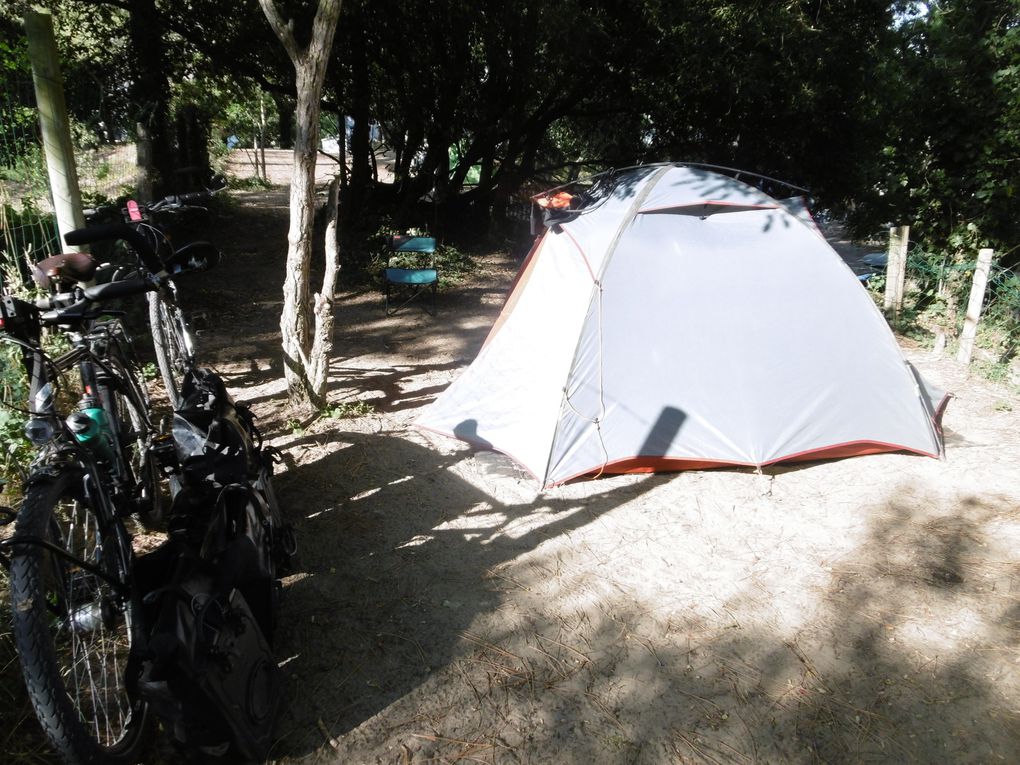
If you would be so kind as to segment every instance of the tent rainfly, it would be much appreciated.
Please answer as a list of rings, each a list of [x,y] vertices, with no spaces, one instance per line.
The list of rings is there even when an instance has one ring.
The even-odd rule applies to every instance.
[[[545,232],[525,261],[502,312],[476,359],[425,411],[417,426],[507,454],[548,487],[590,474],[765,465],[897,451],[938,457],[943,449],[939,420],[948,396],[930,387],[903,357],[891,331],[864,288],[824,238],[799,200],[777,200],[738,180],[692,165],[645,166],[600,176],[587,191],[569,198],[557,193]]]

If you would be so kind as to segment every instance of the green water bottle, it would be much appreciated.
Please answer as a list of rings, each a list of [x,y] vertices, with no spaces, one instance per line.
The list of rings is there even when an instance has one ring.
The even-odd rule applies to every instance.
[[[68,416],[66,423],[76,440],[103,460],[113,462],[112,442],[109,431],[109,423],[105,410],[95,406],[91,400],[83,399],[81,409]]]

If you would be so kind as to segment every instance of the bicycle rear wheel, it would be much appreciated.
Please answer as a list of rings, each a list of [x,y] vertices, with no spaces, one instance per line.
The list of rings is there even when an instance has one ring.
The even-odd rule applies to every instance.
[[[159,292],[148,294],[149,304],[149,318],[157,364],[171,404],[175,409],[181,402],[180,396],[183,379],[187,371],[194,364],[194,351],[193,342],[183,314],[178,305],[164,299]]]
[[[129,693],[131,665],[129,659],[136,608],[126,589],[130,582],[130,557],[110,529],[99,529],[98,516],[84,495],[81,471],[64,469],[56,474],[30,482],[16,526],[16,538],[37,540],[14,545],[10,569],[13,633],[29,695],[43,730],[61,757],[70,765],[105,763],[123,765],[136,762],[146,742],[148,707]],[[88,569],[72,559],[90,564]],[[123,585],[115,587],[108,578]],[[101,569],[108,579],[95,572]]]

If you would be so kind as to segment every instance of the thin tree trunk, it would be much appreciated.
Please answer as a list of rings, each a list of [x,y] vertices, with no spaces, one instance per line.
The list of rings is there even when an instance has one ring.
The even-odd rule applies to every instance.
[[[288,234],[288,248],[281,327],[286,379],[291,399],[297,403],[309,402],[315,405],[315,393],[310,387],[308,353],[311,349],[311,317],[308,313],[310,288],[309,277],[314,219],[314,175],[318,144],[318,118],[319,106],[318,93],[313,93],[307,82],[308,74],[299,69],[297,77],[296,131],[294,149],[290,199],[290,224]]]
[[[332,345],[332,280],[321,292],[323,308],[310,300],[310,267],[314,216],[315,168],[319,138],[320,101],[330,52],[341,8],[341,0],[319,0],[309,44],[306,48],[299,47],[294,36],[292,21],[284,21],[273,0],[259,0],[267,19],[295,66],[296,96],[293,170],[290,197],[290,221],[283,307],[280,324],[285,376],[291,403],[321,408],[325,403],[326,376]],[[327,269],[326,278],[335,278],[336,265]]]
[[[325,259],[322,288],[314,297],[314,335],[309,360],[309,382],[315,398],[322,402],[320,406],[325,404],[328,380],[329,362],[334,322],[334,295],[340,267],[338,232],[340,177],[338,173],[330,183],[327,206],[327,222],[324,241]]]

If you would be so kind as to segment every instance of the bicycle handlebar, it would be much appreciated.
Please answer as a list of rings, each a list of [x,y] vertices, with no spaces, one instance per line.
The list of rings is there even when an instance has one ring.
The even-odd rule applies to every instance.
[[[201,192],[194,192],[177,195],[170,195],[148,206],[147,211],[154,212],[188,206],[198,206],[202,204],[207,203],[211,200],[213,194],[203,191]]]
[[[157,289],[156,283],[141,276],[134,276],[128,278],[88,287],[81,291],[83,298],[75,301],[76,294],[72,292],[60,293],[47,297],[38,299],[33,303],[38,310],[48,312],[42,316],[43,323],[57,323],[65,314],[77,316],[87,303],[98,302],[125,297]]]
[[[130,277],[130,278],[88,287],[83,290],[86,300],[95,302],[124,297],[148,291],[155,291],[156,285],[150,280],[140,277]]]
[[[134,227],[125,223],[115,223],[92,226],[67,232],[64,237],[66,243],[73,246],[120,239],[131,245],[135,250],[139,258],[148,270],[154,274],[159,274],[164,268],[148,240]]]

